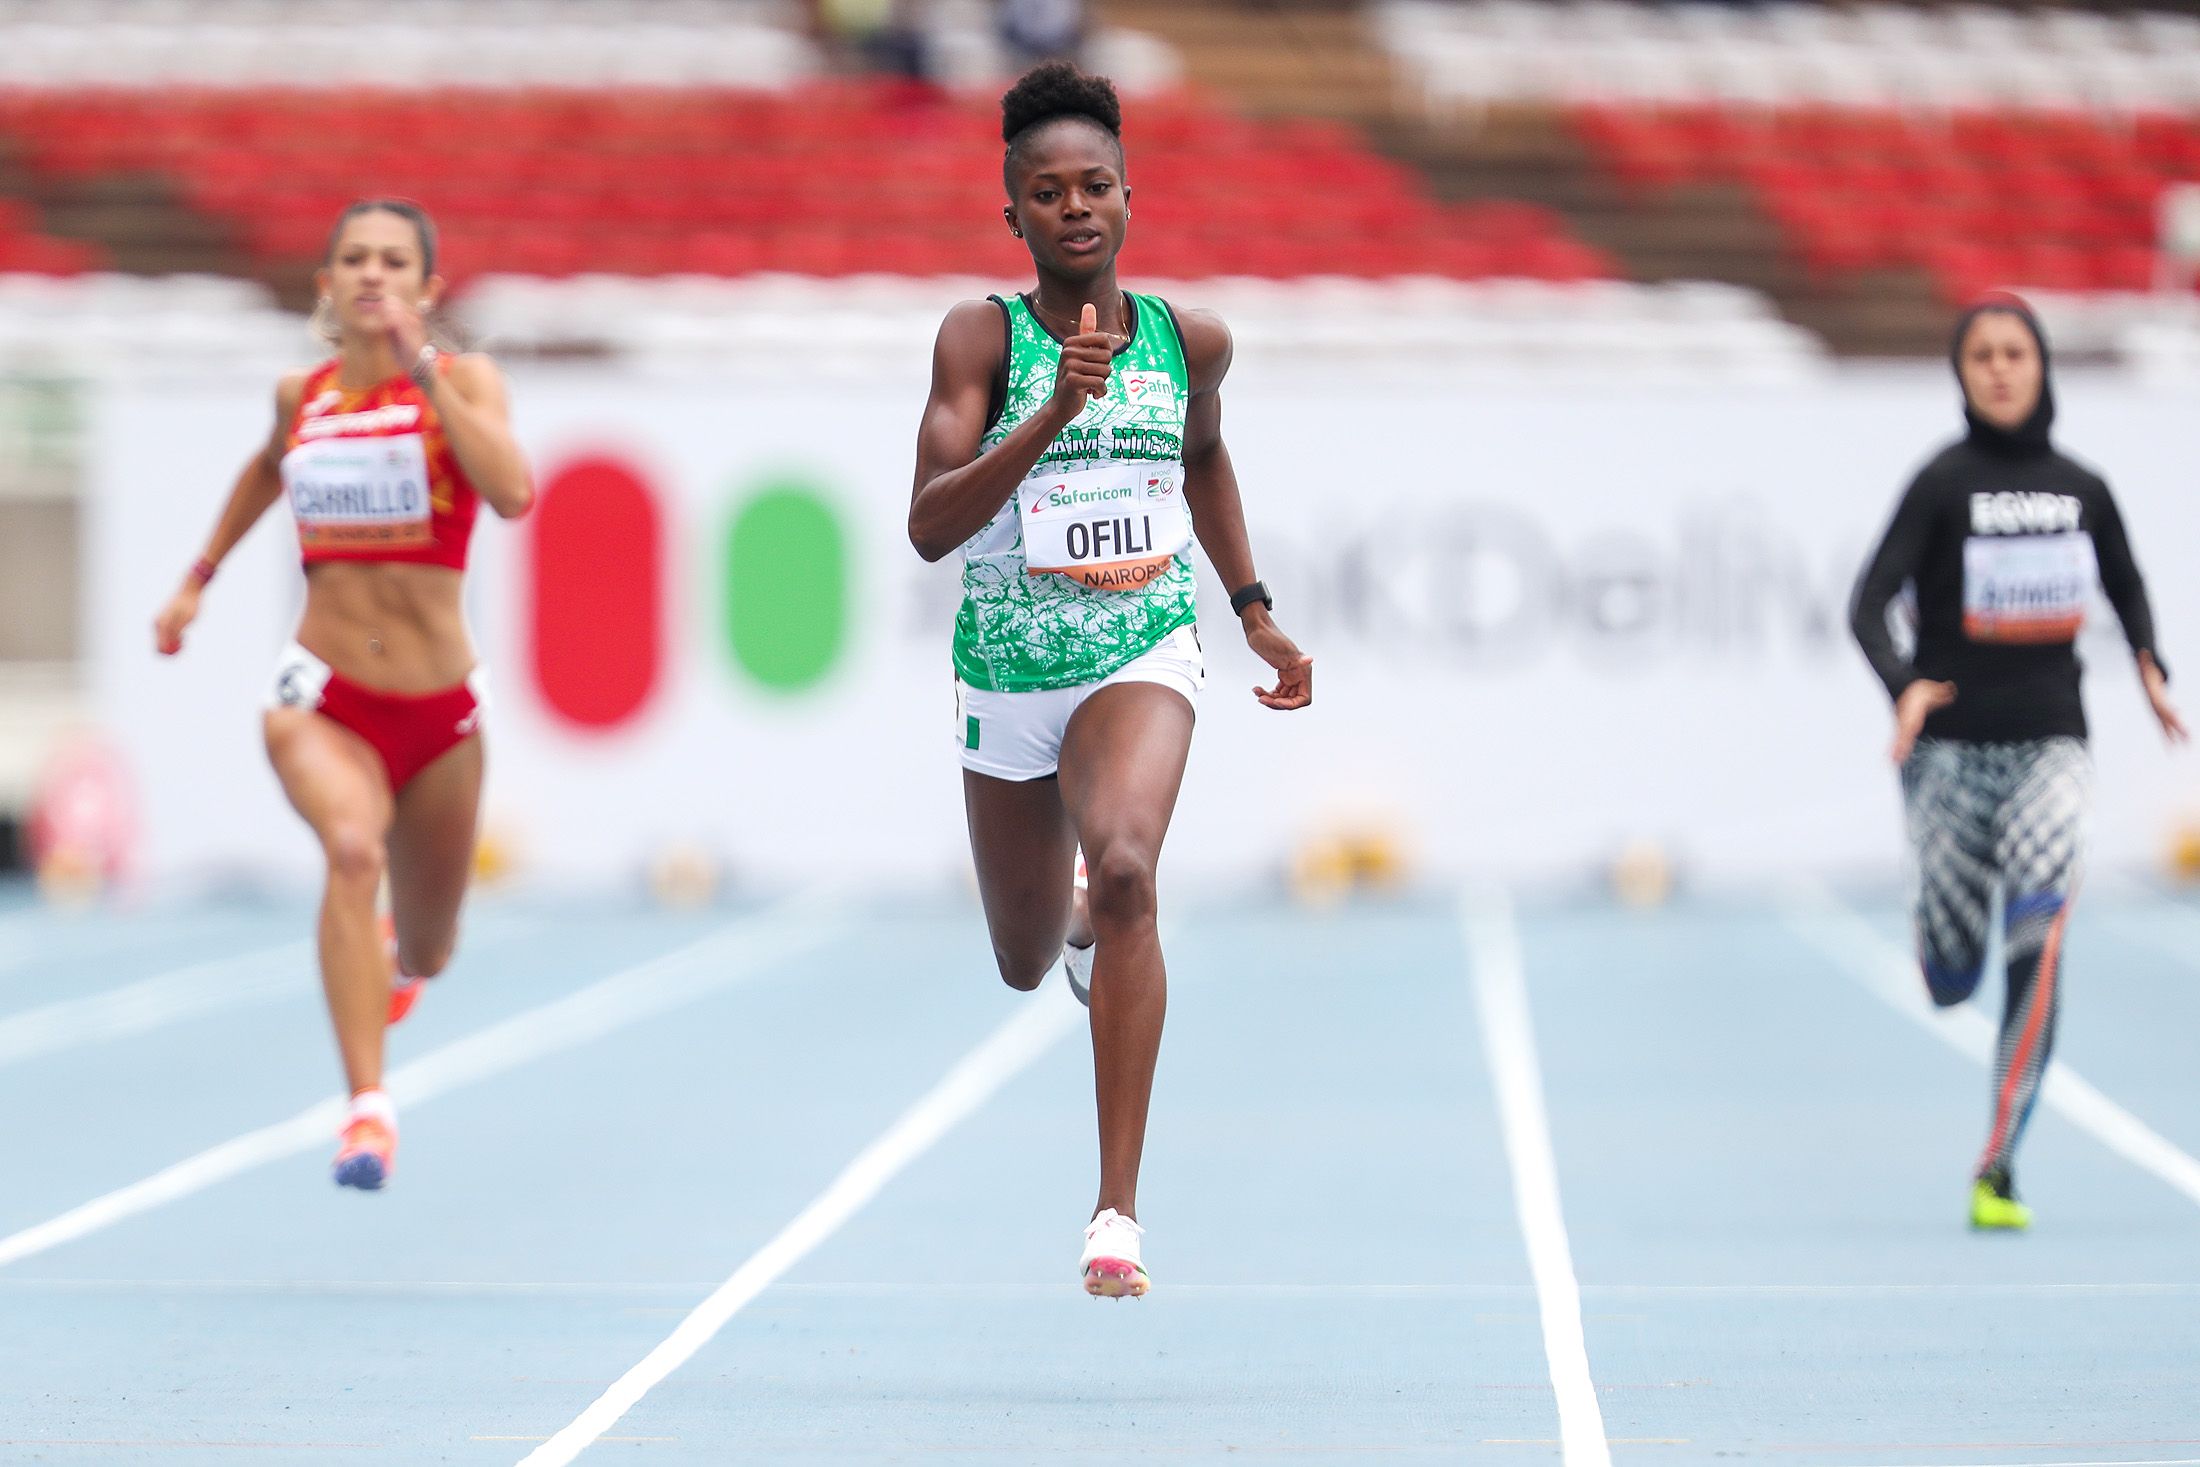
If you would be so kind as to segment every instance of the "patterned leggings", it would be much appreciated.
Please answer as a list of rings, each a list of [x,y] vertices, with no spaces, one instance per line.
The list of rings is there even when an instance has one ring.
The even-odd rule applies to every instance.
[[[2060,993],[2060,961],[2067,916],[2082,870],[2085,818],[2090,804],[2091,762],[2083,740],[2060,737],[2008,743],[1921,740],[1902,771],[1907,817],[1921,879],[1915,917],[1923,974],[1934,1002],[1945,1007],[1968,999],[1982,980],[1995,888],[2003,893],[2007,986],[1994,1074],[1992,1124],[1977,1172],[2008,1168],[2031,1113],[2053,1044]]]

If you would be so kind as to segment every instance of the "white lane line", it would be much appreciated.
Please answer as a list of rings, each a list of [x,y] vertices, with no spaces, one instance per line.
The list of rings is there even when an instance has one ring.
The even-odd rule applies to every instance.
[[[142,1035],[172,1024],[230,1008],[320,991],[312,941],[297,940],[196,962],[112,989],[0,1015],[0,1067],[80,1046]],[[530,924],[493,916],[469,929],[469,952],[492,947],[530,929]]]
[[[341,1295],[345,1296],[651,1298],[689,1299],[718,1286],[719,1281],[489,1280],[0,1278],[0,1295],[67,1294]],[[2092,1298],[2189,1298],[2200,1294],[2200,1283],[2024,1283],[1868,1284],[1583,1284],[1583,1299],[1696,1297],[1890,1299],[1923,1297]],[[1229,1299],[1474,1300],[1511,1303],[1534,1298],[1534,1285],[1430,1283],[1197,1283],[1170,1275],[1168,1296]],[[941,1290],[936,1282],[812,1281],[777,1285],[780,1295],[849,1298],[935,1298]],[[1062,1291],[1057,1285],[997,1284],[956,1287],[958,1300],[1059,1300]]]
[[[401,1104],[415,1104],[682,1006],[824,943],[832,929],[829,910],[810,900],[797,900],[447,1044],[389,1072],[385,1086]],[[263,1165],[333,1141],[346,1104],[331,1098],[290,1118],[232,1139],[0,1240],[0,1268],[55,1248]]]
[[[295,941],[197,962],[107,991],[59,1001],[0,1017],[0,1067],[77,1046],[140,1035],[174,1022],[235,1005],[262,1001],[311,987],[313,950],[311,943]]]
[[[967,1054],[932,1089],[916,1101],[870,1144],[811,1202],[684,1318],[671,1334],[615,1382],[568,1425],[522,1459],[522,1467],[564,1467],[601,1438],[653,1388],[692,1358],[741,1310],[867,1205],[892,1179],[1063,1037],[1083,1014],[1061,984],[1049,983]]]
[[[1496,1096],[1518,1218],[1537,1295],[1549,1375],[1555,1391],[1564,1467],[1611,1467],[1610,1449],[1586,1351],[1580,1288],[1574,1271],[1564,1219],[1519,938],[1509,899],[1503,891],[1475,889],[1466,894],[1462,919],[1481,1037]]]
[[[1789,925],[1890,1007],[1989,1070],[1994,1061],[1998,1033],[1993,1021],[1972,1004],[1937,1010],[1926,995],[1914,955],[1888,939],[1822,887],[1803,886],[1790,898]],[[2095,1087],[2060,1058],[2051,1060],[2040,1094],[2041,1101],[2115,1153],[2151,1174],[2200,1205],[2200,1162]]]

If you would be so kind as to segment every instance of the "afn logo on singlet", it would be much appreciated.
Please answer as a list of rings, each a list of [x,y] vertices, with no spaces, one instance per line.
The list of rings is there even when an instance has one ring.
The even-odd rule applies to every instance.
[[[1174,404],[1178,398],[1175,380],[1166,371],[1124,371],[1118,374],[1129,402],[1134,406],[1154,404]]]
[[[2049,534],[2073,532],[2081,528],[2082,502],[2075,496],[2044,492],[1975,493],[1969,496],[1971,533],[1983,535]]]

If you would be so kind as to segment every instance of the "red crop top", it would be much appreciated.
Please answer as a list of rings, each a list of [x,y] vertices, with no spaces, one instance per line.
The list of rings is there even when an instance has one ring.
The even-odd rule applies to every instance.
[[[449,447],[438,417],[422,390],[403,374],[366,389],[347,391],[338,386],[338,362],[331,360],[308,376],[281,463],[282,480],[297,523],[304,563],[347,560],[435,565],[464,570],[479,499]]]

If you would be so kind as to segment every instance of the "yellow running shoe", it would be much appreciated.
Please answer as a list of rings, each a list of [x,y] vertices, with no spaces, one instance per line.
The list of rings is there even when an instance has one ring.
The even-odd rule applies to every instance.
[[[2016,1198],[2012,1182],[2006,1172],[1994,1172],[1975,1179],[1971,1201],[1970,1224],[1974,1230],[1994,1230],[2021,1231],[2029,1228],[2033,1217],[2030,1208]]]

